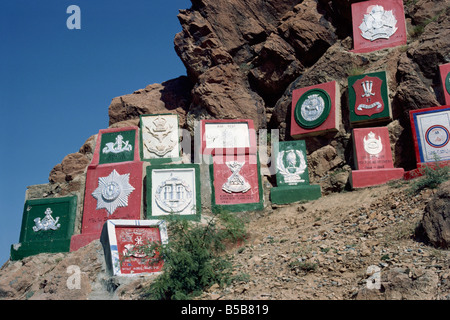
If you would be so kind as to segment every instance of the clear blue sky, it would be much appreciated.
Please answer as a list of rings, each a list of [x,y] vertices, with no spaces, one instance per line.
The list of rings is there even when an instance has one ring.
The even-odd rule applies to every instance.
[[[47,183],[50,170],[69,153],[77,152],[87,138],[108,126],[108,108],[113,98],[143,88],[149,84],[160,83],[186,74],[186,70],[174,50],[173,41],[175,34],[182,30],[177,18],[178,10],[190,8],[190,0],[70,0],[0,0],[0,7],[0,192],[0,267],[9,257],[10,245],[18,242],[19,238],[26,186]],[[69,30],[66,26],[66,20],[71,16],[66,12],[68,5],[77,5],[81,10],[81,30]]]

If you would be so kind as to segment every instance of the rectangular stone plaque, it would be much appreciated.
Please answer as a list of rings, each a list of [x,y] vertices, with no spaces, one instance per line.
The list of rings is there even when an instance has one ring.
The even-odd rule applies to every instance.
[[[134,126],[129,126],[129,127],[101,129],[98,134],[93,158],[91,162],[90,166],[94,166],[111,163],[116,163],[128,161],[139,161],[140,159],[138,143],[136,143],[139,138],[139,128]]]
[[[227,120],[201,120],[200,131],[202,150],[202,154],[210,155],[221,154],[243,154],[256,153],[256,135],[253,122],[252,120],[244,119],[246,120],[239,119]]]
[[[150,274],[161,272],[163,265],[163,261],[159,256],[158,252],[148,250],[152,243],[164,245],[168,243],[168,239],[166,222],[162,220],[114,220],[107,220],[106,228],[107,234],[107,243],[108,247],[105,251],[105,256],[108,268],[112,271],[113,275],[128,276]]]
[[[200,220],[201,211],[200,180],[200,170],[198,164],[179,164],[175,165],[155,165],[147,166],[147,176],[146,180],[147,186],[147,218],[157,218],[161,219],[171,214],[182,219]]]
[[[95,239],[99,238],[103,226],[106,221],[110,219],[141,219],[141,214],[142,188],[143,180],[142,176],[143,166],[142,162],[138,161],[133,162],[106,164],[95,167],[89,167],[87,171],[81,234],[72,236],[71,251],[74,251]]]
[[[216,209],[221,206],[231,211],[236,211],[259,210],[263,208],[263,196],[259,163],[257,155],[252,154],[248,155],[233,155],[229,156],[219,155],[212,156],[212,163],[210,167],[212,194],[212,208]]]
[[[325,133],[338,131],[340,120],[340,106],[339,87],[337,81],[321,84],[293,90],[292,95],[291,122],[291,136],[296,139],[308,136],[320,135]]]
[[[407,40],[405,17],[403,4],[403,0],[371,0],[358,2],[351,5],[352,17],[354,52],[361,53],[374,51],[389,47],[393,47],[406,44]]]
[[[413,137],[417,163],[424,163],[438,161],[446,161],[450,160],[450,105],[443,106],[420,109],[410,111],[410,119]]]
[[[450,106],[450,63],[448,63],[439,66],[441,79],[442,87],[444,95],[445,104]]]
[[[69,197],[35,199],[25,201],[19,244],[16,244],[11,247],[11,260],[17,260],[32,255],[40,253],[68,252],[70,248],[70,240],[73,233],[76,214],[77,200],[76,196]]]
[[[371,128],[365,128],[353,129],[353,143],[355,163],[356,170],[351,171],[350,181],[353,188],[359,188],[378,185],[385,183],[391,180],[403,179],[404,173],[404,168],[394,168],[393,165],[392,153],[390,144],[388,127],[373,127]]]
[[[294,186],[302,184],[309,185],[309,177],[307,161],[306,145],[304,140],[297,140],[295,141],[281,141],[277,144],[274,145],[274,161],[276,161],[277,173],[276,172],[277,186]]]
[[[386,122],[392,120],[392,113],[389,99],[387,79],[385,70],[380,72],[376,72],[360,75],[352,76],[348,78],[349,112],[349,118],[352,126],[359,126],[381,122]]]
[[[373,127],[371,128],[365,128],[353,129],[353,140],[355,155],[355,166],[358,170],[365,169],[374,169],[393,168],[393,163],[392,154],[389,137],[389,133],[387,127]]]
[[[153,115],[140,115],[141,141],[141,159],[144,161],[149,161],[152,163],[158,164],[176,161],[180,160],[179,126],[178,114],[157,114]]]

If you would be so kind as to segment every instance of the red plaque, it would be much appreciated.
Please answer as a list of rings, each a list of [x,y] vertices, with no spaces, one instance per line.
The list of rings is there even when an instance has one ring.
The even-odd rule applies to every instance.
[[[110,219],[140,219],[141,215],[142,181],[142,173],[143,167],[142,162],[138,161],[109,164],[88,167],[86,178],[86,183],[81,234],[72,236],[71,247],[72,252],[96,239],[99,239],[104,223]]]
[[[446,105],[450,105],[450,63],[448,63],[439,66],[441,79],[442,87],[444,95],[445,103]]]
[[[351,178],[350,180],[353,188],[358,188],[379,185],[387,182],[391,180],[402,179],[404,174],[404,168],[393,168],[392,152],[390,146],[389,133],[387,127],[373,127],[371,128],[361,128],[353,130],[353,142],[355,161],[355,166],[358,170],[352,170]]]
[[[372,0],[368,1],[363,1],[352,4],[352,17],[354,52],[363,53],[406,44],[407,40],[405,17],[402,0]]]
[[[218,205],[232,205],[239,204],[256,203],[260,202],[259,178],[259,174],[257,162],[257,155],[252,155],[217,156],[213,156],[213,178],[215,203]]]
[[[384,109],[384,103],[382,99],[380,93],[375,96],[374,92],[378,93],[381,92],[382,81],[380,78],[376,77],[365,76],[364,78],[354,81],[353,88],[355,92],[355,113],[359,116],[365,116],[363,115],[371,116],[374,114],[381,113]]]

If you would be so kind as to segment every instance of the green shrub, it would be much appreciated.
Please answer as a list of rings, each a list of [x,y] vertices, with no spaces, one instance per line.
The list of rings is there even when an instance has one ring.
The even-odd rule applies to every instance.
[[[246,234],[244,222],[235,215],[227,212],[221,212],[214,215],[207,225],[202,225],[184,220],[169,219],[168,229],[169,241],[167,245],[156,248],[164,262],[163,272],[147,289],[144,297],[156,300],[181,300],[190,299],[201,294],[206,289],[216,283],[221,286],[229,284],[231,280],[232,265],[228,257],[223,255],[226,243],[239,241],[244,239]]]
[[[438,187],[442,183],[449,179],[449,167],[447,166],[440,167],[438,163],[437,164],[438,159],[436,159],[436,163],[432,165],[423,167],[423,176],[417,179],[413,182],[408,190],[410,194],[416,194],[424,189],[434,189]]]

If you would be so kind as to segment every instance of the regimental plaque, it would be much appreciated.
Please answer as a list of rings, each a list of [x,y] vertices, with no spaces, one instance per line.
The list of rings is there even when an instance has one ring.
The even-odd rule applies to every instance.
[[[201,133],[200,131],[202,150],[202,154],[210,155],[219,154],[243,154],[256,153],[256,135],[253,122],[252,120],[232,119],[234,120],[201,120],[200,127]]]
[[[104,256],[107,260],[107,265],[114,275],[127,276],[150,274],[154,273],[161,272],[164,263],[159,254],[158,249],[159,245],[166,245],[168,241],[167,229],[166,222],[162,220],[108,220],[106,227],[109,249],[105,251],[110,253]]]
[[[448,63],[439,66],[441,79],[445,102],[446,105],[450,105],[450,63]]]
[[[323,134],[330,131],[337,131],[340,120],[340,109],[339,88],[336,81],[307,87],[294,90],[292,94],[291,129],[291,136],[297,139],[305,136],[309,136]]]
[[[225,156],[219,155],[213,156],[210,173],[212,177],[212,187],[213,191],[212,198],[213,208],[217,205],[226,207],[233,212],[235,209],[239,211],[260,209],[263,203],[261,179],[259,171],[259,165],[257,155],[249,154],[251,155],[237,155]]]
[[[282,141],[275,145],[275,158],[277,169],[277,186],[284,186],[286,185],[293,186],[305,184],[309,185],[309,176],[307,163],[306,146],[304,140],[297,140],[295,141]]]
[[[137,143],[139,136],[139,128],[134,126],[127,127],[103,129],[99,130],[98,136],[93,158],[90,165],[94,166],[113,163],[117,163],[129,161],[139,161],[139,148]]]
[[[77,196],[56,198],[35,199],[26,201],[24,207],[19,243],[12,246],[11,251],[11,256],[12,260],[22,259],[24,257],[40,253],[68,252],[70,248],[70,240],[74,230],[74,224],[76,215],[77,201]]]
[[[405,18],[403,4],[402,0],[372,0],[368,1],[364,1],[352,4],[352,20],[353,32],[354,52],[363,53],[406,44],[407,40]]]
[[[179,128],[178,114],[158,114],[156,115],[141,115],[140,117],[142,152],[142,160],[158,164],[166,162],[176,161],[180,159]]]
[[[199,220],[201,212],[200,181],[200,173],[198,164],[179,164],[177,165],[153,165],[147,167],[147,218],[164,218],[170,215],[183,219],[190,219]]]
[[[353,130],[353,139],[355,155],[355,165],[358,170],[371,169],[378,169],[393,168],[393,164],[392,153],[390,145],[389,134],[387,127],[374,127],[372,128],[361,128]]]
[[[105,133],[102,134],[100,151],[100,155],[99,164],[118,162],[129,161],[133,161],[134,159],[135,138],[136,134],[135,129],[130,131],[124,131]]]
[[[392,118],[388,92],[388,88],[386,76],[386,72],[382,71],[383,72],[378,72],[348,77],[349,99],[349,110],[350,114],[349,118],[352,126],[358,126],[365,124],[375,123],[385,121],[390,121]]]
[[[416,153],[416,159],[418,163],[424,163],[438,161],[446,161],[450,160],[450,146],[449,142],[450,138],[450,105],[445,106],[435,107],[410,111],[410,118]]]
[[[114,164],[98,166],[95,168],[88,168],[87,172],[84,208],[82,226],[82,233],[91,233],[100,234],[103,224],[110,219],[140,219],[141,214],[142,172],[142,162],[128,162],[121,164]]]

